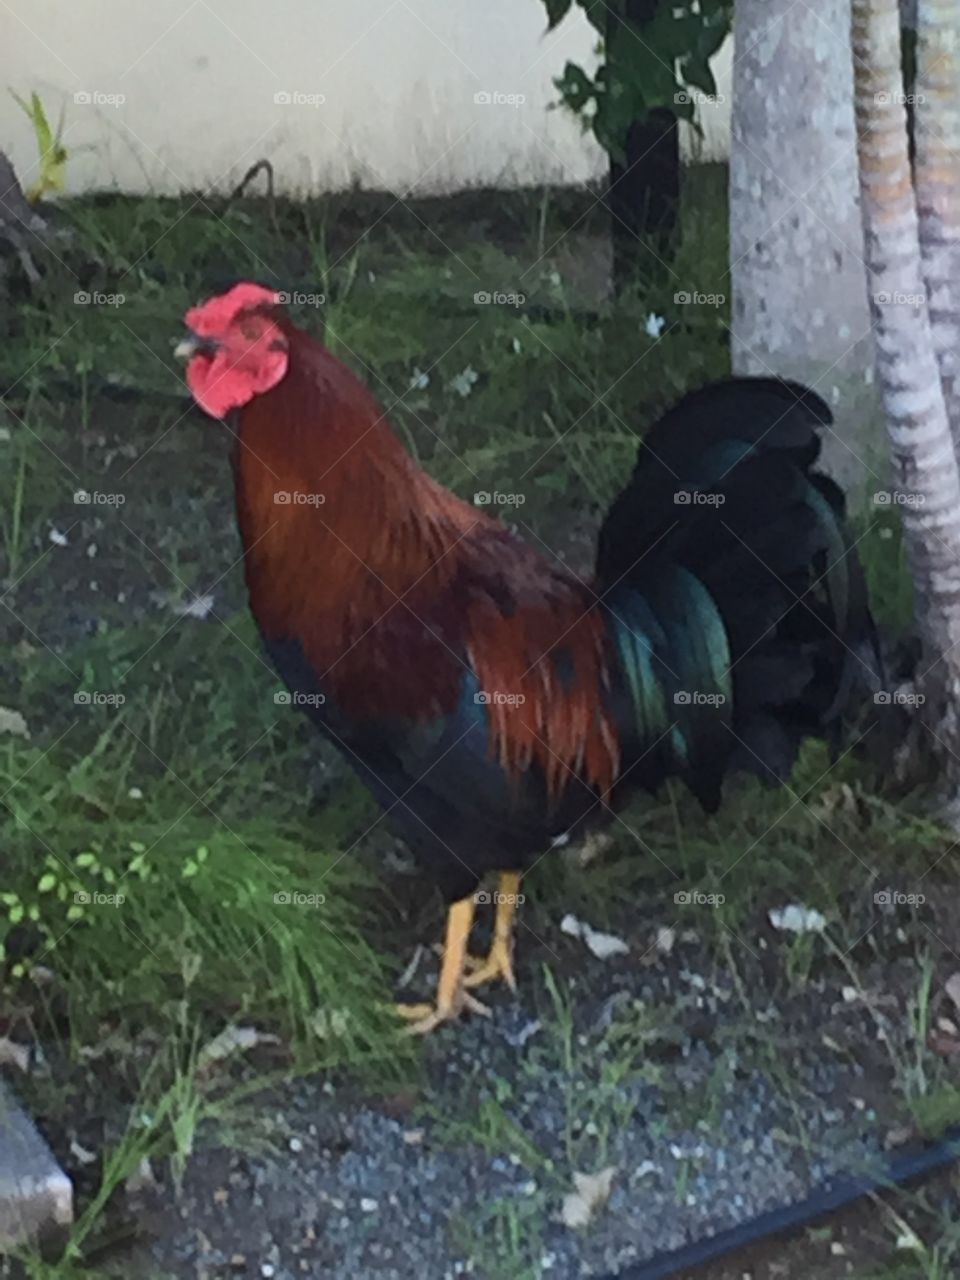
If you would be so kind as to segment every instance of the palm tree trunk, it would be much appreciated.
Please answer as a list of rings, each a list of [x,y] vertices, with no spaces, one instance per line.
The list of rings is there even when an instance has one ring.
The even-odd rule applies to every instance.
[[[920,240],[934,345],[955,449],[960,449],[960,49],[960,10],[956,0],[920,0],[917,16],[917,80],[922,89],[916,96],[915,113],[916,146],[915,171]]]
[[[850,50],[850,0],[736,0],[734,15],[733,113],[730,164],[730,210],[733,364],[735,373],[789,375],[814,386],[835,408],[837,430],[825,439],[824,456],[827,467],[854,496],[861,496],[871,471],[881,472],[886,443],[877,427],[876,392],[872,384],[872,344],[864,275],[862,233],[858,196]]]
[[[895,478],[915,584],[917,615],[925,650],[922,677],[923,719],[940,760],[953,817],[960,815],[960,478],[934,346],[931,319],[925,302],[917,206],[909,161],[898,0],[853,0],[853,52],[862,212],[876,347],[876,368],[886,414]],[[926,92],[921,80],[917,92]]]

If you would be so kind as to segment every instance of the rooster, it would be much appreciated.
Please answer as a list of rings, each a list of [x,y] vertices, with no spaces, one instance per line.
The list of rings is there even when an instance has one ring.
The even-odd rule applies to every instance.
[[[785,779],[805,736],[836,737],[873,637],[860,569],[845,534],[843,496],[833,482],[813,469],[830,410],[812,390],[773,378],[733,379],[690,393],[647,433],[632,477],[602,524],[594,577],[587,582],[523,542],[499,521],[440,486],[409,456],[368,389],[342,362],[287,318],[274,291],[243,282],[187,312],[188,339],[179,346],[192,395],[207,413],[232,425],[237,512],[251,609],[273,663],[294,697],[350,762],[450,903],[435,1001],[401,1007],[415,1031],[427,1032],[468,1009],[488,1013],[472,990],[497,978],[514,988],[513,931],[521,874],[551,848],[603,824],[638,787],[653,793],[668,777],[682,778],[708,812],[717,809],[725,776],[747,767],[774,781]],[[486,958],[468,954],[478,883],[494,871],[499,877],[492,942]]]

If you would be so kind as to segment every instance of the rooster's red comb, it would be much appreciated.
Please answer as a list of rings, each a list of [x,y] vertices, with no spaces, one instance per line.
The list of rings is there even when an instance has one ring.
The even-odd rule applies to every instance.
[[[243,312],[279,304],[282,299],[278,292],[250,282],[241,282],[225,293],[214,297],[187,311],[184,324],[194,333],[201,337],[215,337],[222,334]]]

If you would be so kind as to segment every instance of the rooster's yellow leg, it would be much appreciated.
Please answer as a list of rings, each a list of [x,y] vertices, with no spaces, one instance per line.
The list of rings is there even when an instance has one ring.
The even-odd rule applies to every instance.
[[[438,981],[435,1005],[427,1004],[401,1004],[396,1006],[398,1013],[413,1022],[409,1029],[411,1034],[426,1034],[445,1022],[455,1020],[463,1010],[489,1016],[490,1010],[465,991],[464,974],[467,945],[475,910],[473,896],[455,902],[449,909],[441,971]]]
[[[501,872],[499,881],[492,943],[488,955],[482,959],[466,956],[466,964],[473,970],[464,980],[464,985],[469,988],[501,977],[511,990],[516,991],[516,982],[513,969],[513,927],[521,880],[520,874],[516,872]]]

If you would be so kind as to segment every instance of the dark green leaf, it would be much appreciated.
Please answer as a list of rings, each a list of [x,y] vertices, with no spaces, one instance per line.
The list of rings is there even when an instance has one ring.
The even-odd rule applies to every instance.
[[[561,22],[568,12],[572,4],[572,0],[544,0],[547,12],[548,20],[548,28],[552,30]]]
[[[555,81],[557,87],[566,105],[576,112],[581,112],[595,95],[594,84],[579,65],[569,62],[565,66],[563,76]]]

